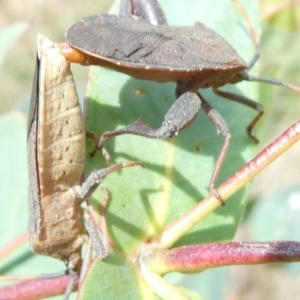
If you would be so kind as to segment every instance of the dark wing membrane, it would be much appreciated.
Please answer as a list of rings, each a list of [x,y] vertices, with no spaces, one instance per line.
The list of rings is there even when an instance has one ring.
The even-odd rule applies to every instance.
[[[30,107],[28,115],[27,132],[27,139],[29,138],[31,127],[34,120],[37,117],[36,110],[38,96],[39,86],[39,78],[38,80],[39,72],[39,60],[37,56],[36,59],[36,63],[33,81],[32,91],[31,98]]]
[[[153,54],[153,56],[157,56],[161,62],[164,62],[174,68],[194,70],[213,69],[223,69],[234,68],[244,66],[246,67],[247,65],[230,44],[225,41],[222,37],[212,30],[200,23],[196,23],[196,25],[192,27],[171,27],[161,26],[164,31],[164,37],[166,38],[167,42],[160,45]]]
[[[165,41],[165,37],[160,33],[153,30],[153,25],[143,20],[136,20],[129,18],[124,18],[111,15],[93,15],[85,18],[71,26],[66,33],[66,40],[73,46],[85,52],[91,53],[97,56],[123,61],[138,62],[143,58],[147,56],[156,49],[159,45]]]
[[[40,224],[41,216],[39,200],[39,181],[37,165],[37,147],[38,139],[37,141],[38,125],[38,112],[39,90],[39,75],[40,63],[38,57],[37,59],[36,66],[33,85],[28,123],[27,141],[28,161],[29,182],[28,199],[29,216],[28,225],[30,240],[33,238],[33,235],[40,234]]]
[[[144,20],[139,20],[128,18],[124,18],[111,15],[94,15],[83,19],[70,27],[66,34],[67,41],[74,47],[93,56],[98,57],[104,60],[111,60],[135,67],[143,67],[148,66],[151,68],[158,69],[191,70],[234,68],[246,65],[234,49],[220,36],[212,30],[199,23],[192,27],[173,27],[165,25],[153,25]]]

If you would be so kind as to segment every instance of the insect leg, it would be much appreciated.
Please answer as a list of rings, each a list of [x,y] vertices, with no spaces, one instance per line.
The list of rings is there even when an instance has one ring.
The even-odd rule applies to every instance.
[[[120,16],[123,16],[130,17],[133,15],[135,15],[146,20],[150,23],[154,25],[163,24],[167,25],[167,21],[166,20],[165,15],[157,0],[123,0],[121,1],[120,12]]]
[[[251,139],[255,141],[256,143],[260,142],[258,140],[252,132],[253,129],[256,124],[262,116],[264,112],[264,109],[262,105],[241,95],[239,95],[232,93],[221,91],[216,88],[213,88],[214,93],[224,98],[237,102],[254,109],[258,112],[254,119],[251,122],[247,127],[247,133]]]
[[[224,201],[222,199],[215,186],[216,186],[216,181],[220,171],[222,165],[225,158],[230,145],[231,137],[231,135],[227,124],[221,115],[208,103],[206,101],[198,92],[197,94],[201,100],[203,109],[215,126],[217,130],[217,133],[222,135],[225,139],[222,147],[214,167],[213,173],[210,180],[210,190],[213,195],[220,200],[221,204],[224,205]]]
[[[87,224],[87,229],[89,234],[88,247],[82,266],[80,275],[79,284],[82,282],[89,266],[91,261],[92,255],[92,250],[93,248],[97,256],[100,260],[108,256],[110,252],[109,240],[106,223],[104,215],[104,210],[108,201],[108,191],[105,187],[104,192],[104,199],[102,200],[100,210],[101,224],[99,223],[97,218],[95,215],[94,210],[88,199],[86,200],[87,206],[87,210],[84,211],[84,217]]]
[[[71,275],[71,277],[66,289],[63,299],[64,300],[68,300],[75,286],[76,282],[78,278],[78,272],[72,270],[68,270],[70,275]]]
[[[81,288],[81,285],[88,271],[88,269],[91,263],[92,259],[92,251],[93,247],[91,239],[88,239],[87,244],[87,248],[86,252],[84,256],[82,265],[79,278],[79,283],[78,290],[82,289]]]
[[[119,163],[104,169],[95,170],[91,172],[91,173],[83,183],[82,183],[80,196],[82,200],[83,199],[90,197],[95,190],[107,175],[115,171],[120,170],[124,168],[130,167],[138,165],[143,166],[143,163],[139,161],[134,161],[136,162],[127,162]]]
[[[100,259],[107,257],[110,251],[109,247],[108,242],[104,236],[103,238],[101,233],[100,235],[100,228],[98,231],[98,225],[90,215],[88,211],[84,211],[84,217],[87,224],[87,229],[89,234],[90,240],[91,245],[95,252],[97,257]]]
[[[186,92],[179,97],[171,107],[167,113],[161,127],[157,129],[154,129],[147,124],[141,121],[142,120],[137,120],[129,125],[123,128],[118,130],[105,132],[100,138],[94,150],[91,155],[95,154],[97,150],[102,150],[104,142],[109,138],[124,134],[132,134],[149,138],[158,139],[162,139],[178,135],[178,132],[191,124],[194,120],[198,114],[201,107],[201,103],[200,99],[196,93]]]

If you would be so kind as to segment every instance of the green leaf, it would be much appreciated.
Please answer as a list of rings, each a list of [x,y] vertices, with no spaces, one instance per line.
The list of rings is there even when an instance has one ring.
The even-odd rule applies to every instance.
[[[129,160],[140,160],[145,162],[145,169],[137,168],[127,169],[109,176],[102,185],[110,190],[110,198],[106,213],[109,234],[116,251],[120,253],[125,261],[127,256],[138,250],[142,243],[154,237],[168,225],[194,206],[209,193],[208,187],[214,164],[222,146],[223,138],[218,136],[214,127],[202,110],[194,123],[175,138],[162,141],[129,135],[119,136],[108,141],[105,145],[111,156],[113,163]],[[86,122],[87,130],[96,132],[99,136],[104,132],[125,126],[139,118],[157,129],[162,123],[164,115],[175,100],[175,84],[171,83],[164,84],[134,79],[111,70],[97,67],[92,67],[90,73],[87,92],[87,105]],[[254,51],[244,20],[231,2],[221,1],[197,1],[189,2],[180,0],[174,1],[160,1],[170,25],[192,25],[199,20],[225,37],[238,51],[245,61],[249,61]],[[256,113],[248,108],[220,98],[208,90],[202,90],[202,94],[221,114],[229,125],[233,137],[229,152],[222,167],[218,182],[221,183],[252,157],[252,142],[244,131]],[[228,201],[224,207],[218,209],[207,217],[177,242],[175,246],[232,239],[244,209],[248,188],[246,187]],[[224,88],[229,91],[244,95],[254,100],[258,98],[256,85],[252,83],[243,83]],[[99,153],[94,159],[87,158],[86,175],[94,169],[107,166]],[[122,282],[117,268],[103,275],[108,278],[101,282],[103,291],[108,289],[107,282]],[[257,24],[257,2],[247,2],[247,11]],[[89,276],[89,289],[97,289],[99,285],[99,276]],[[101,201],[102,195],[100,189],[94,195],[94,201]],[[112,299],[112,297],[99,293],[99,299]],[[82,299],[89,299],[88,295],[83,292]],[[92,143],[88,142],[88,149],[92,150]],[[105,264],[106,258],[103,263],[99,263],[99,269]],[[110,256],[109,261],[114,260]],[[120,264],[119,260],[114,263]]]
[[[102,261],[97,259],[93,262],[86,279],[86,283],[81,291],[79,299],[99,299],[103,298],[108,299],[113,299],[121,295],[123,299],[129,299],[134,300],[143,299],[143,296],[148,295],[147,299],[156,299],[153,295],[149,297],[150,290],[141,279],[141,274],[138,273],[133,262],[127,258],[127,259],[116,252],[112,251],[108,258]],[[97,288],[94,287],[95,282],[93,278],[101,278],[101,283],[98,282]],[[116,278],[115,274],[119,274]],[[92,281],[88,279],[92,278]]]

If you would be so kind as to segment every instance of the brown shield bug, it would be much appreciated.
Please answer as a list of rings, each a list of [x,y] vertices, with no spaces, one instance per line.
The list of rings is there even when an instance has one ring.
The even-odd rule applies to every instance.
[[[155,130],[140,120],[136,121],[122,129],[106,132],[100,138],[97,149],[103,149],[103,144],[108,138],[127,133],[153,138],[165,138],[177,135],[179,131],[193,123],[201,107],[203,109],[225,140],[217,159],[210,182],[210,190],[216,196],[221,199],[215,187],[217,178],[231,141],[231,135],[227,124],[223,118],[202,96],[198,91],[198,89],[211,87],[214,93],[225,98],[245,105],[256,110],[257,114],[247,127],[248,134],[254,141],[259,142],[252,132],[255,125],[263,114],[263,108],[260,104],[241,95],[222,91],[218,88],[227,84],[235,84],[242,81],[259,81],[284,86],[299,92],[299,88],[278,80],[252,76],[248,73],[259,57],[258,50],[248,65],[244,61],[231,45],[213,30],[198,22],[194,26],[186,27],[167,26],[163,12],[156,0],[124,1],[121,7],[121,16],[107,15],[96,15],[87,17],[72,25],[66,32],[66,40],[68,44],[61,45],[62,53],[71,61],[78,62],[84,65],[97,65],[115,70],[129,75],[136,78],[161,82],[176,82],[176,88],[175,92],[177,100],[167,113],[161,127]],[[127,15],[136,14],[143,18],[133,19]]]
[[[138,162],[121,163],[104,169],[94,170],[82,184],[82,179],[85,157],[85,140],[86,136],[83,115],[79,104],[74,81],[70,68],[70,64],[61,53],[54,43],[38,34],[37,45],[37,64],[32,92],[32,96],[28,124],[28,163],[30,184],[29,189],[29,238],[32,251],[36,253],[53,257],[65,262],[68,271],[72,276],[65,294],[65,299],[70,295],[76,280],[78,272],[82,269],[81,249],[84,242],[89,242],[99,259],[104,258],[109,254],[109,248],[106,239],[101,239],[98,234],[101,229],[97,227],[89,213],[80,206],[95,190],[107,174],[125,167],[142,164]],[[88,230],[86,231],[83,221],[83,216],[87,224]]]

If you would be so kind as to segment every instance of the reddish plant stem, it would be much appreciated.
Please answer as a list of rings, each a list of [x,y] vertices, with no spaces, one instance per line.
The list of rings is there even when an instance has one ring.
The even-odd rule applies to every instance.
[[[296,262],[300,261],[300,243],[291,241],[279,241],[277,242],[239,242],[217,243],[212,243],[186,246],[175,248],[168,250],[150,250],[144,253],[144,257],[148,267],[152,272],[163,274],[174,271],[181,272],[195,272],[210,268],[232,265],[252,265],[265,263],[292,262]]]
[[[15,284],[0,289],[0,299],[11,300],[34,300],[43,299],[51,296],[62,295],[65,291],[70,280],[70,276],[66,275],[58,278],[44,279],[36,278],[38,279],[28,280]],[[77,284],[76,289],[77,291]]]

